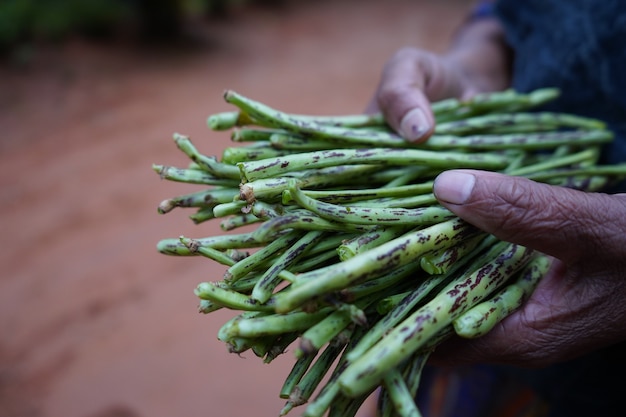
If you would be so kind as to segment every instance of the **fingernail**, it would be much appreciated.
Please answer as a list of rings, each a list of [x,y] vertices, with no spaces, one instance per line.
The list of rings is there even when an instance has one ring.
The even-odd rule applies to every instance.
[[[445,171],[436,177],[433,189],[435,195],[438,200],[454,204],[464,204],[469,198],[472,192],[475,182],[475,176],[471,174],[457,171]]]
[[[430,129],[430,125],[423,110],[419,107],[411,110],[402,118],[400,126],[400,134],[406,139],[410,141],[414,141],[419,139]]]

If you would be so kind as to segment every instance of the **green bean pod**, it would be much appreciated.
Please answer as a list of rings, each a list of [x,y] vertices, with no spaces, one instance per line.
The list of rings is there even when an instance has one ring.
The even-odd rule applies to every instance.
[[[313,231],[320,231],[348,233],[356,233],[368,231],[372,226],[337,222],[324,219],[318,215],[306,210],[291,210],[283,215],[269,219],[260,225],[253,233],[254,236],[258,241],[267,242],[271,241],[286,230]]]
[[[347,260],[357,255],[391,240],[396,238],[409,231],[411,229],[404,227],[389,226],[385,227],[375,227],[372,231],[360,234],[349,240],[345,240],[341,245],[337,247],[337,251],[339,258],[343,261]]]
[[[463,275],[438,293],[431,301],[421,307],[391,330],[385,337],[352,363],[338,379],[343,393],[349,396],[357,396],[369,390],[381,382],[386,371],[397,365],[427,343],[429,339],[450,324],[456,318],[483,299],[527,263],[532,251],[518,245],[504,243],[494,246],[492,252],[498,254],[489,263],[468,275]]]
[[[271,302],[264,304],[259,303],[248,296],[235,291],[230,290],[214,283],[206,282],[202,282],[196,287],[195,292],[196,296],[202,299],[206,299],[218,304],[235,310],[250,311],[257,311],[272,312],[274,309]],[[240,336],[249,337],[246,335],[242,335]]]
[[[480,132],[488,132],[492,129],[499,128],[499,133],[504,133],[506,128],[511,127],[516,128],[521,127],[527,129],[528,133],[538,129],[547,128],[554,130],[565,127],[571,128],[592,129],[605,129],[605,123],[595,119],[563,113],[547,112],[532,112],[530,113],[518,112],[506,113],[491,114],[438,124],[435,128],[435,134],[463,135]]]
[[[306,403],[313,393],[321,381],[328,372],[333,363],[340,354],[345,345],[329,345],[324,350],[314,362],[298,383],[293,389],[289,395],[289,399],[279,414],[282,416],[286,415],[292,408]]]
[[[259,337],[271,335],[277,335],[307,329],[321,320],[335,310],[331,307],[325,307],[314,312],[297,311],[286,314],[271,314],[260,317],[246,318],[241,318],[232,323],[228,331],[229,337]]]
[[[210,129],[218,131],[227,130],[233,128],[237,126],[243,126],[255,123],[245,112],[237,111],[230,111],[228,112],[224,112],[216,113],[212,115],[207,118],[207,124]]]
[[[188,183],[193,184],[211,185],[238,188],[239,184],[239,181],[234,179],[217,177],[203,170],[179,168],[154,164],[152,169],[159,174],[161,178],[171,181]]]
[[[310,300],[325,294],[345,288],[352,284],[382,275],[385,272],[408,263],[423,254],[436,249],[453,245],[476,232],[476,229],[459,219],[454,219],[434,225],[410,234],[406,234],[343,262],[336,264],[321,276],[303,283],[282,294],[277,294],[275,298],[277,312],[288,312]]]
[[[511,157],[490,153],[439,152],[417,149],[373,148],[366,149],[339,149],[291,154],[280,157],[237,163],[242,179],[247,182],[263,178],[275,177],[290,172],[344,165],[371,164],[387,166],[394,165],[417,165],[432,168],[450,169],[455,168],[499,169],[507,167]]]
[[[390,402],[394,409],[397,416],[404,417],[421,417],[421,414],[415,403],[414,397],[411,393],[400,371],[395,368],[391,368],[385,373],[383,380],[383,385],[388,394],[389,394]]]
[[[381,226],[423,226],[442,222],[457,217],[452,212],[441,206],[434,206],[416,209],[412,209],[377,207],[344,206],[327,203],[308,197],[298,187],[295,180],[290,182],[289,192],[292,198],[302,207],[316,214],[325,219],[342,223]]]
[[[457,335],[467,338],[476,338],[482,336],[490,331],[494,326],[521,306],[524,301],[534,289],[540,280],[547,272],[551,264],[551,259],[544,255],[538,255],[520,272],[519,276],[515,282],[505,287],[489,299],[473,307],[452,322]]]
[[[238,233],[240,234],[218,235],[193,239],[199,245],[205,247],[210,247],[219,250],[235,249],[256,248],[265,244],[256,240],[252,233]],[[175,256],[187,256],[198,255],[198,253],[192,251],[180,241],[180,238],[167,238],[159,241],[156,247],[159,252],[163,254]]]
[[[317,242],[323,238],[324,232],[312,231],[305,234],[287,248],[272,264],[269,268],[267,268],[258,281],[252,291],[251,298],[263,303],[270,299],[274,290],[281,281],[280,273],[305,254],[307,250],[314,246]]]
[[[182,151],[195,163],[202,169],[219,178],[228,178],[238,180],[239,178],[239,173],[236,166],[216,161],[216,158],[203,155],[197,150],[188,137],[180,134],[174,134],[173,138],[178,148]]]

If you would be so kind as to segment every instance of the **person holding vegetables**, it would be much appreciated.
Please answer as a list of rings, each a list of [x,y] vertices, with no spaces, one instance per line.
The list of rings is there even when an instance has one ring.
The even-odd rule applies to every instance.
[[[590,193],[537,183],[523,178],[476,170],[449,170],[436,177],[433,190],[440,203],[465,220],[503,240],[533,248],[556,258],[555,264],[526,303],[485,336],[471,340],[453,339],[442,344],[431,357],[434,364],[424,371],[421,393],[417,400],[425,417],[519,415],[550,416],[623,416],[622,402],[626,389],[623,378],[626,372],[626,196],[623,184],[607,193]],[[459,31],[448,52],[440,55],[422,49],[402,48],[387,62],[369,111],[381,111],[392,128],[409,141],[426,142],[434,129],[434,119],[429,103],[449,97],[467,98],[475,94],[512,88],[522,92],[544,87],[558,87],[562,94],[545,108],[603,119],[617,138],[604,149],[603,160],[610,163],[626,160],[626,9],[620,1],[567,0],[529,0],[522,2],[504,0],[480,5]]]

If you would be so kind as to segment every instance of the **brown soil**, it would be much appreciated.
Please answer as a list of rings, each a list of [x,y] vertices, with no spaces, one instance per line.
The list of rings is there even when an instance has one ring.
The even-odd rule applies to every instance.
[[[230,143],[228,135],[209,132],[204,122],[210,113],[230,109],[222,100],[222,91],[228,87],[279,108],[302,113],[342,114],[361,111],[371,96],[383,64],[393,51],[407,44],[441,51],[468,9],[468,0],[392,1],[348,0],[312,2],[292,1],[278,9],[241,10],[222,20],[192,25],[194,40],[160,49],[127,45],[105,45],[76,40],[61,46],[37,49],[28,65],[4,67],[0,74],[0,203],[1,232],[0,327],[0,416],[69,417],[276,416],[284,402],[276,395],[294,359],[288,353],[268,366],[252,355],[232,356],[216,338],[217,329],[232,313],[197,314],[193,289],[199,281],[219,279],[223,270],[205,259],[168,257],[157,253],[154,245],[161,238],[183,235],[197,237],[220,233],[215,224],[194,226],[180,210],[160,217],[155,208],[162,199],[198,189],[189,185],[161,181],[151,169],[151,163],[182,165],[188,162],[171,141],[173,131],[188,134],[205,154],[217,154]],[[372,415],[366,406],[361,415]]]

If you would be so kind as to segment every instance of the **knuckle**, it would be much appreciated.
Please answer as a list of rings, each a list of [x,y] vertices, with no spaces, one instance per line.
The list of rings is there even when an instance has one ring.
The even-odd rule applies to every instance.
[[[387,109],[391,107],[405,92],[405,88],[401,86],[395,85],[383,85],[379,90],[377,95],[378,103],[381,108]]]
[[[569,343],[567,336],[570,332],[562,332],[555,328],[554,324],[546,325],[545,321],[539,320],[533,315],[525,314],[523,310],[516,313],[512,324],[507,319],[497,325],[498,339],[497,349],[492,355],[496,362],[512,364],[529,368],[538,368],[546,366],[555,362],[563,355],[563,343]]]
[[[595,256],[614,258],[619,258],[623,257],[624,253],[623,247],[625,242],[623,237],[626,232],[626,224],[623,219],[626,212],[626,199],[622,196],[612,196],[604,194],[596,194],[594,195],[584,195],[587,199],[586,204],[588,209],[574,211],[577,215],[576,219],[578,233],[580,233],[582,242],[585,243],[586,249]]]
[[[578,221],[572,214],[574,202],[567,193],[559,194],[560,198],[556,198],[550,186],[536,183],[525,179],[518,179],[511,181],[504,181],[493,187],[491,203],[488,208],[493,220],[495,229],[506,232],[509,237],[513,239],[527,235],[528,231],[532,230],[537,240],[546,234],[557,231],[572,230]]]
[[[390,62],[407,61],[412,61],[418,59],[424,52],[421,50],[414,47],[405,46],[398,49],[393,55]]]
[[[520,314],[519,323],[522,328],[528,329],[530,337],[521,340],[517,347],[517,356],[520,363],[530,367],[539,367],[547,365],[555,361],[562,353],[554,340],[564,341],[568,333],[555,335],[554,328],[550,326],[546,327],[544,321],[539,319],[534,315],[524,314],[523,310]]]

